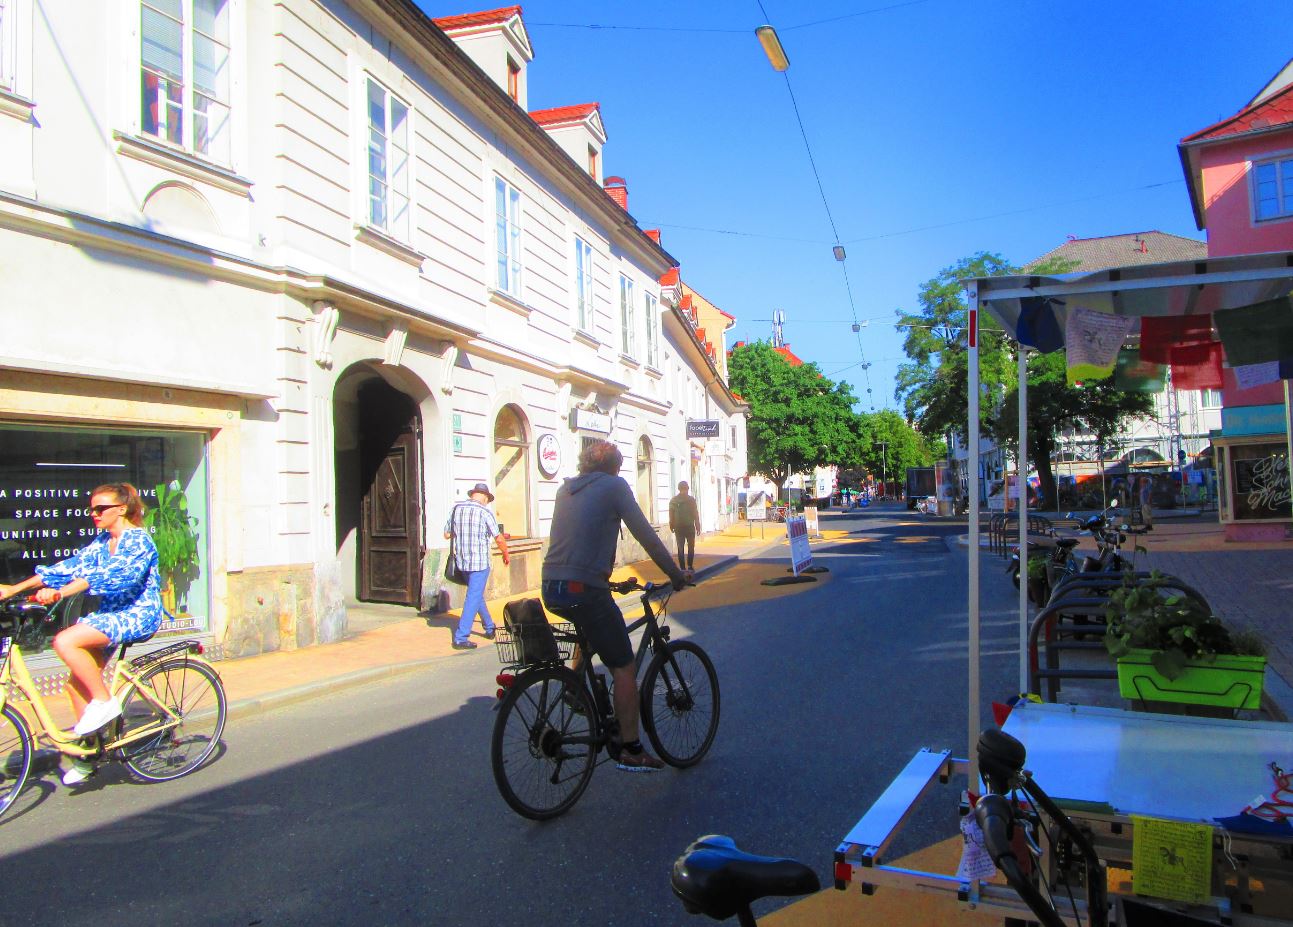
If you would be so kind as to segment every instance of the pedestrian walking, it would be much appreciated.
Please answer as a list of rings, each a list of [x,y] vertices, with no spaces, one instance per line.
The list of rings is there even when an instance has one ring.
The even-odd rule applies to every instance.
[[[677,555],[680,569],[694,570],[695,539],[700,530],[699,514],[695,499],[689,495],[689,484],[685,481],[678,483],[678,493],[669,502],[669,519],[670,529],[675,535]]]
[[[490,539],[496,543],[504,565],[511,563],[508,548],[494,515],[487,507],[495,498],[485,483],[478,483],[468,492],[468,500],[454,505],[444,528],[444,537],[453,539],[453,553],[457,568],[467,576],[466,593],[458,626],[455,630],[452,647],[457,650],[471,650],[477,647],[469,638],[475,618],[479,613],[486,638],[493,640],[497,629],[485,601],[485,591],[490,571]]]
[[[1154,480],[1152,476],[1145,475],[1141,479],[1139,490],[1139,496],[1142,524],[1148,531],[1153,529],[1152,497]]]

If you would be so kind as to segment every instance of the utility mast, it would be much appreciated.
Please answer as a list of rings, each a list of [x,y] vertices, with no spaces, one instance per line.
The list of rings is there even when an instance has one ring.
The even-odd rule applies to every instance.
[[[783,328],[786,318],[786,316],[783,310],[775,310],[773,314],[772,326],[773,326],[772,346],[775,348],[783,347],[785,343]]]

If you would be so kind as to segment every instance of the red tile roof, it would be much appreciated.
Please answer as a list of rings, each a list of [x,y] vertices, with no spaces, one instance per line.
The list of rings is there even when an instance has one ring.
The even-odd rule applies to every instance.
[[[484,25],[505,23],[514,16],[521,16],[522,9],[519,5],[515,5],[502,8],[447,17],[433,18],[433,22],[441,29],[447,32],[452,30]]]
[[[775,346],[774,350],[785,358],[792,367],[802,366],[804,362],[790,349],[789,345]]]
[[[1293,123],[1293,84],[1256,104],[1245,108],[1235,115],[1183,138],[1181,144],[1217,139],[1276,127]]]
[[[600,110],[600,103],[592,102],[534,111],[529,114],[539,125],[550,125],[563,122],[579,121]]]
[[[659,280],[660,286],[674,286],[678,285],[680,278],[680,271],[679,267],[675,266],[664,273]]]

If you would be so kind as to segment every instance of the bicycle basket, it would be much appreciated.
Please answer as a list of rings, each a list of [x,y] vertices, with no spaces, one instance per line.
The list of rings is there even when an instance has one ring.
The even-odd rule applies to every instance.
[[[564,622],[550,625],[545,621],[543,625],[533,624],[515,625],[511,631],[500,627],[496,633],[495,646],[501,664],[509,666],[526,666],[540,663],[564,661],[571,658],[575,645],[575,629],[572,624]]]

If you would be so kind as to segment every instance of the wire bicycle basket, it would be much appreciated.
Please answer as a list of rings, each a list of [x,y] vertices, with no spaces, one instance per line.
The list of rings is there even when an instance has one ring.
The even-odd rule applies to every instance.
[[[512,631],[501,626],[496,630],[495,647],[501,665],[512,667],[521,667],[545,663],[562,662],[571,659],[577,642],[577,633],[574,625],[568,622],[517,625]]]

